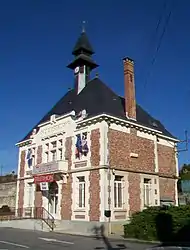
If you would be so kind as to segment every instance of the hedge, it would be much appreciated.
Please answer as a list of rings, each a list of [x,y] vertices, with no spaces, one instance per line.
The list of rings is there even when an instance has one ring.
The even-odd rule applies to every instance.
[[[163,242],[180,241],[182,236],[184,241],[186,236],[190,239],[190,206],[186,205],[177,207],[175,206],[167,207],[151,207],[146,209],[141,212],[136,213],[132,215],[131,219],[129,224],[124,225],[124,238],[134,238],[144,240],[148,240],[153,241],[155,240]]]

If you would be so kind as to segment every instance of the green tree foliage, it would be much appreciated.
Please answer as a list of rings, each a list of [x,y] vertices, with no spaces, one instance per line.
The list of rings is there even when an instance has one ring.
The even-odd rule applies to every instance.
[[[182,192],[181,185],[181,180],[190,180],[190,164],[184,164],[181,168],[179,172],[179,176],[180,178],[178,182],[178,192],[182,193],[180,192]]]
[[[179,238],[180,232],[184,230],[184,228],[190,225],[190,206],[180,206],[179,207],[173,206],[165,208],[161,207],[151,207],[144,210],[133,215],[131,219],[129,224],[124,225],[124,236],[127,238],[134,238],[144,240],[149,240],[151,241],[156,240],[164,242],[169,242],[177,240]]]
[[[180,178],[183,180],[190,180],[190,164],[184,164],[180,170],[179,173]]]

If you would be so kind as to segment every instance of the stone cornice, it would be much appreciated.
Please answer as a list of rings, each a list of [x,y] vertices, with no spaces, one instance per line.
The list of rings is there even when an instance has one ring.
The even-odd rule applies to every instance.
[[[22,147],[27,145],[31,145],[32,143],[32,139],[30,139],[23,141],[19,142],[16,144],[15,145],[19,147]]]
[[[158,136],[160,138],[161,138],[172,141],[173,142],[179,142],[179,140],[175,138],[166,136],[160,131],[149,127],[147,127],[137,123],[130,120],[126,120],[119,118],[106,114],[102,114],[95,117],[89,118],[88,118],[84,120],[77,122],[77,128],[79,128],[91,125],[92,124],[94,124],[98,122],[105,121],[109,124],[114,123],[118,125],[119,125],[127,127],[134,128],[140,131],[150,134]]]
[[[171,141],[176,143],[181,141],[175,138],[166,136],[160,131],[159,130],[144,126],[144,125],[139,124],[134,121],[130,120],[126,120],[116,117],[106,114],[100,114],[102,115],[98,115],[91,118],[87,118],[83,120],[77,121],[76,122],[77,125],[76,130],[85,127],[89,126],[96,123],[104,121],[108,123],[108,125],[113,123],[119,125],[131,128],[134,128],[145,133],[155,135],[159,138],[162,138],[166,140]],[[17,142],[16,146],[20,147],[32,144],[32,138],[18,143]],[[71,116],[71,113],[70,113],[63,116],[59,117],[59,119],[62,118],[69,116]]]
[[[179,179],[179,177],[173,174],[162,173],[160,172],[155,172],[139,170],[127,168],[123,169],[124,168],[115,167],[111,166],[110,168],[111,170],[127,172],[128,173],[144,174],[148,175],[157,176],[164,178],[173,179]],[[104,169],[109,169],[109,166],[107,165],[100,165],[102,166],[90,167],[83,167],[75,169],[72,169],[66,172],[69,174],[80,172],[90,171]],[[21,177],[16,180],[32,179],[34,177],[32,176],[24,176],[26,177]]]

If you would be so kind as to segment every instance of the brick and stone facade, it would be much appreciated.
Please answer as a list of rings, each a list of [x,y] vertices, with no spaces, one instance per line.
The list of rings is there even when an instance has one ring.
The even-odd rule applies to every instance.
[[[47,121],[38,125],[27,139],[18,143],[19,149],[17,192],[16,206],[25,217],[26,207],[43,208],[57,220],[64,221],[63,226],[68,226],[70,231],[72,226],[77,230],[77,225],[82,225],[80,229],[85,227],[89,229],[88,224],[93,225],[110,222],[122,225],[124,221],[129,220],[132,214],[144,209],[148,206],[158,206],[164,202],[169,202],[178,206],[177,186],[178,164],[176,149],[177,140],[171,136],[167,136],[155,127],[146,126],[137,121],[134,79],[134,62],[129,59],[124,59],[124,78],[125,92],[124,117],[122,118],[102,112],[98,115],[81,117],[85,112],[72,110],[71,112],[58,116],[54,114],[49,117]],[[110,210],[112,215],[109,219],[105,216]],[[116,97],[111,99],[116,102]],[[84,73],[79,70],[80,75]]]
[[[57,142],[63,138],[63,162],[65,165],[54,171],[54,178],[58,186],[59,191],[57,193],[59,208],[57,208],[57,219],[70,221],[71,220],[95,222],[102,221],[106,222],[107,218],[103,215],[105,210],[112,210],[111,221],[121,221],[129,219],[133,213],[144,209],[144,179],[151,179],[151,186],[150,204],[155,205],[160,205],[160,199],[168,199],[176,205],[178,199],[176,190],[177,170],[176,154],[175,149],[176,142],[162,137],[151,130],[143,133],[142,128],[129,123],[124,124],[121,126],[118,121],[104,115],[96,124],[90,120],[87,124],[78,126],[75,121],[69,118],[71,123],[65,130],[64,139],[62,135],[57,139]],[[25,145],[20,147],[19,171],[18,183],[19,183],[18,191],[17,208],[27,207],[27,194],[25,188],[29,181],[33,186],[33,207],[44,207],[49,211],[48,199],[43,191],[40,190],[40,183],[35,183],[35,174],[28,170],[27,161],[26,157],[28,148],[35,147],[35,154],[36,164],[32,167],[41,171],[45,165],[45,155],[47,143],[51,143],[48,138],[46,141],[40,139],[40,129],[31,144]],[[75,135],[81,131],[87,132],[89,151],[86,157],[79,159],[75,159]],[[121,207],[115,207],[114,189],[116,176],[123,176],[123,194]],[[76,199],[83,199],[85,204],[78,204]],[[81,177],[84,177],[83,186],[79,186]],[[79,189],[85,187],[83,193],[79,194]],[[50,167],[54,166],[54,162],[50,162]],[[102,139],[106,131],[106,139]],[[51,171],[40,174],[50,174]],[[107,173],[110,171],[110,181]],[[85,196],[83,198],[79,198],[80,194]],[[104,140],[104,145],[101,144]]]

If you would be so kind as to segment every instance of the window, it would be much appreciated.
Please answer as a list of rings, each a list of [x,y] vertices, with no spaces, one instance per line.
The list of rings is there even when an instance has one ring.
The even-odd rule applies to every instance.
[[[63,149],[64,142],[63,144],[63,139],[59,139],[56,141],[52,141],[48,143],[46,143],[44,147],[45,147],[44,154],[44,162],[47,163],[52,161],[63,160],[64,155],[63,153],[64,147]]]
[[[58,159],[61,160],[63,159],[63,150],[61,149],[59,149],[58,154],[59,152]]]
[[[117,208],[122,208],[123,206],[123,176],[117,176],[116,174],[114,182],[114,207]]]
[[[57,157],[56,150],[52,150],[54,151],[51,151],[52,155],[52,161],[56,161],[57,159]]]
[[[35,155],[36,156],[35,152],[36,154],[36,149],[34,148],[32,148],[32,166],[36,165],[35,164],[35,157],[36,159]]]
[[[52,148],[56,148],[57,142],[55,141],[50,144],[52,144]]]
[[[61,140],[63,139],[59,140],[59,147],[62,147],[63,145],[63,141]]]
[[[145,178],[144,181],[144,207],[152,206],[151,205],[151,179],[149,179]]]
[[[78,207],[80,208],[84,208],[85,206],[85,177],[83,176],[79,177],[78,178]]]
[[[87,139],[87,132],[82,132],[84,133],[77,134],[76,137],[76,145],[75,143],[76,149],[75,154],[75,158],[80,160],[81,159],[82,159],[87,156],[87,155],[89,151]]]
[[[48,163],[49,161],[49,152],[45,152],[45,163]]]
[[[28,202],[27,207],[32,207],[33,201],[33,184],[28,183]]]

